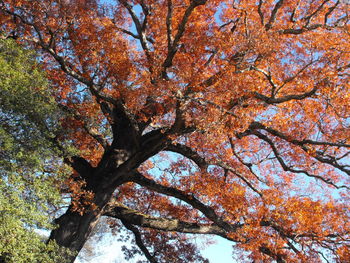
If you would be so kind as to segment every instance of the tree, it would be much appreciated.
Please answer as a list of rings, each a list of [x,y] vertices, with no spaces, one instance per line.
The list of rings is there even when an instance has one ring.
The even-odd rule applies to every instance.
[[[45,144],[50,143],[46,139],[49,135],[47,129],[43,129],[44,123],[46,128],[54,128],[47,121],[54,121],[55,105],[54,100],[49,96],[47,81],[44,73],[35,60],[35,53],[20,47],[14,41],[1,39],[0,44],[0,120],[1,124],[0,131],[0,248],[0,262],[65,262],[60,255],[61,251],[53,241],[46,245],[41,236],[34,231],[34,229],[52,229],[49,213],[52,207],[62,204],[58,187],[53,186],[63,180],[62,169],[58,169],[61,162],[54,161],[53,147],[47,149]],[[56,169],[49,173],[45,172],[46,169]]]
[[[346,1],[324,0],[289,1],[163,0],[118,0],[103,4],[93,0],[47,1],[29,0],[1,0],[1,30],[24,45],[37,49],[42,57],[40,61],[47,73],[56,103],[65,114],[58,120],[63,130],[58,128],[52,141],[59,149],[64,162],[74,169],[69,185],[72,201],[68,210],[54,222],[59,226],[51,232],[50,239],[74,251],[80,251],[99,218],[105,216],[111,218],[111,228],[125,227],[133,233],[136,244],[150,262],[204,262],[197,250],[184,233],[217,235],[232,241],[243,262],[346,262],[350,256],[349,217],[349,82],[349,6]],[[72,154],[66,147],[74,147],[79,151]]]

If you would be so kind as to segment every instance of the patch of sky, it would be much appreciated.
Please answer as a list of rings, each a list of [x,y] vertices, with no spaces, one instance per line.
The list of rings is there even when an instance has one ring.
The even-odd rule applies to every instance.
[[[177,163],[181,165],[181,160],[185,159],[182,155],[168,151],[164,151],[159,154],[155,156],[150,159],[151,162],[156,164],[157,165],[148,172],[153,175],[158,176],[164,172],[170,172],[171,170],[171,166],[175,163]],[[181,167],[180,166],[181,174],[177,176],[186,176],[197,171],[196,165],[195,165],[193,161],[187,159],[188,162],[192,163],[192,165],[185,167],[186,166]]]

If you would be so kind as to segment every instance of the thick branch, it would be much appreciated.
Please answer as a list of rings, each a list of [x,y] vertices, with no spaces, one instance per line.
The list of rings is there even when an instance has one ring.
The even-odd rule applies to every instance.
[[[147,26],[148,18],[148,17],[150,14],[149,7],[145,4],[144,0],[141,0],[140,3],[140,5],[142,9],[144,15],[144,19],[142,23],[142,27],[141,27],[143,31],[145,31]]]
[[[129,208],[119,203],[115,202],[110,204],[106,211],[103,215],[107,216],[122,220],[130,224],[135,225],[142,227],[150,228],[168,232],[173,231],[184,233],[199,234],[212,234],[221,236],[227,239],[226,233],[223,229],[215,225],[199,225],[201,224],[187,222],[176,219],[167,218],[159,217],[154,217]]]
[[[278,89],[277,85],[275,83],[272,78],[271,74],[270,73],[256,67],[251,67],[255,70],[262,73],[266,78],[269,82],[272,87],[271,96],[271,98],[274,98],[275,96],[276,89]]]
[[[173,44],[172,31],[172,13],[173,11],[172,0],[168,0],[167,2],[167,6],[168,10],[166,20],[167,32],[168,50],[171,50]]]
[[[207,206],[194,197],[194,195],[186,193],[182,191],[175,188],[166,186],[159,184],[152,180],[145,177],[139,173],[135,173],[134,177],[130,180],[136,183],[149,189],[168,196],[174,197],[185,202],[195,208],[202,212],[206,217],[212,221],[217,225],[226,231],[233,232],[237,230],[241,225],[239,224],[235,224],[233,225],[225,221],[218,216],[213,208]]]
[[[270,18],[268,22],[265,26],[266,30],[272,29],[271,28],[275,21],[277,16],[277,14],[280,8],[282,7],[284,0],[279,0],[276,4],[273,10],[272,10]]]
[[[325,26],[322,24],[314,24],[312,25],[299,28],[291,28],[279,30],[278,32],[282,34],[294,34],[296,35],[301,34],[305,32],[310,31],[323,27],[327,28],[331,28],[331,26]]]
[[[340,2],[339,0],[333,5],[333,6],[329,8],[329,9],[325,15],[324,20],[324,21],[325,26],[328,22],[328,18],[333,12]]]
[[[297,254],[301,253],[300,252],[288,239],[290,239],[294,241],[295,242],[294,238],[297,236],[294,234],[289,234],[290,231],[286,231],[282,228],[284,227],[279,226],[273,222],[272,221],[264,220],[260,222],[261,227],[262,226],[265,226],[273,228],[282,238],[286,240],[289,247]]]
[[[119,149],[128,149],[128,150],[137,148],[138,146],[140,136],[140,132],[138,124],[134,117],[127,109],[122,102],[118,102],[114,107],[112,111],[112,129],[113,135],[114,141],[113,139],[112,147]]]
[[[70,166],[77,172],[78,172],[80,176],[84,179],[89,179],[89,178],[94,170],[94,169],[89,162],[85,159],[81,157],[77,156],[71,156],[73,157],[68,157],[64,158],[64,162]]]
[[[175,152],[180,154],[195,162],[198,166],[198,167],[202,169],[206,169],[208,165],[204,158],[202,157],[196,152],[189,147],[185,145],[179,144],[169,144],[164,150]]]
[[[311,91],[299,94],[294,94],[288,95],[281,97],[275,98],[266,96],[257,92],[253,92],[254,97],[261,100],[268,104],[277,104],[285,102],[292,100],[302,100],[309,97],[313,96],[316,92],[317,91],[317,87],[314,87]]]

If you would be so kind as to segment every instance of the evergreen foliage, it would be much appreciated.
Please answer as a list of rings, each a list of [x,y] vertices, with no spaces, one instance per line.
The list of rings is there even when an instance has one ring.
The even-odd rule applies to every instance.
[[[50,96],[49,86],[44,73],[37,64],[35,53],[22,48],[12,40],[0,40],[0,174],[0,262],[22,263],[35,262],[65,262],[59,254],[63,253],[53,241],[46,245],[44,238],[34,230],[41,229],[50,229],[54,227],[49,223],[52,219],[49,213],[58,208],[62,201],[57,185],[61,185],[66,173],[63,168],[57,168],[62,166],[59,159],[54,158],[56,150],[50,141],[51,137],[50,131],[54,129],[57,112],[54,101]]]

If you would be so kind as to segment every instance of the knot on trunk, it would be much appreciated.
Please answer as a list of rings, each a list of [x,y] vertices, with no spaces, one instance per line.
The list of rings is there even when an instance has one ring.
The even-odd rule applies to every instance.
[[[113,160],[114,160],[117,167],[118,167],[126,161],[127,161],[130,156],[130,152],[126,150],[120,149],[113,149]]]

